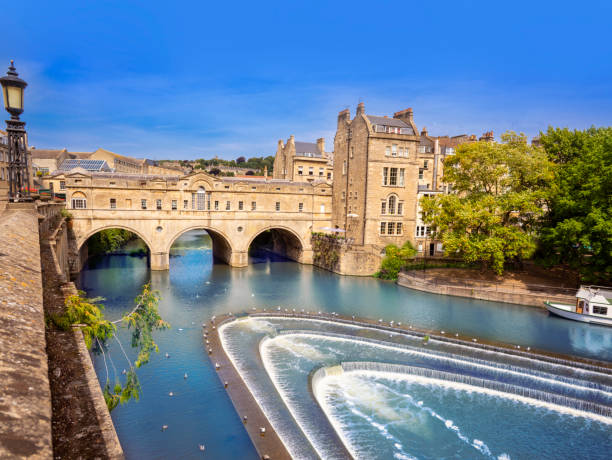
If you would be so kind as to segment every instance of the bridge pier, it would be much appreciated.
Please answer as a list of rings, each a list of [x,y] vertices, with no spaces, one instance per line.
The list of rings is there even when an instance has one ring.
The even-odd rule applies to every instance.
[[[169,270],[169,252],[155,252],[151,251],[150,256],[150,267],[152,271],[158,271]]]
[[[248,266],[248,251],[217,251],[214,255],[233,267],[239,268]],[[154,271],[160,271],[169,270],[169,252],[159,251],[151,252],[150,257],[150,268]]]

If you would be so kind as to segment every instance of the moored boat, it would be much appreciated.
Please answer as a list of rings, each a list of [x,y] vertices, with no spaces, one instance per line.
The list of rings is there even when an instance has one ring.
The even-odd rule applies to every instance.
[[[574,305],[551,302],[548,301],[544,302],[548,311],[563,318],[584,322],[610,326],[612,326],[612,288],[608,287],[594,286],[581,286],[576,295],[576,302]]]

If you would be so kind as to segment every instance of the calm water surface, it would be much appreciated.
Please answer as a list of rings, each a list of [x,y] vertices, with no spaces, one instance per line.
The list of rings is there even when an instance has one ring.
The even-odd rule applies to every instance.
[[[151,272],[144,257],[113,255],[92,259],[80,276],[79,283],[89,296],[105,296],[106,316],[114,320],[133,306],[133,300],[147,280],[161,293],[160,314],[172,325],[172,329],[155,334],[161,353],[152,355],[150,363],[138,370],[143,393],[139,402],[131,402],[114,410],[112,415],[119,438],[128,458],[219,458],[256,459],[257,455],[207,357],[202,342],[201,325],[215,315],[277,305],[298,309],[318,310],[407,322],[419,327],[438,329],[547,350],[612,361],[612,328],[588,325],[550,316],[545,310],[505,304],[422,293],[369,278],[342,277],[325,271],[263,254],[253,257],[250,267],[238,269],[213,262],[210,239],[205,233],[195,231],[181,237],[172,249],[169,272]],[[112,341],[106,363],[100,355],[93,359],[101,383],[106,380],[107,370],[111,381],[128,365],[117,343]],[[118,334],[124,345],[129,345],[129,333],[122,331]],[[204,456],[198,447],[199,443],[207,446]],[[168,425],[168,429],[162,433],[161,425]],[[135,354],[126,349],[131,360]]]

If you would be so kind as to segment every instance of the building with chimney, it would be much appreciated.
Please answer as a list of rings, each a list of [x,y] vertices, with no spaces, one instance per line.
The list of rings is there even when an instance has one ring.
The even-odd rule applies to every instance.
[[[292,134],[285,144],[282,140],[278,141],[277,151],[275,157],[273,171],[273,178],[294,181],[305,181],[312,182],[316,180],[327,181],[331,181],[333,177],[332,155],[325,151],[325,142],[324,138],[317,139],[316,143],[296,141]]]

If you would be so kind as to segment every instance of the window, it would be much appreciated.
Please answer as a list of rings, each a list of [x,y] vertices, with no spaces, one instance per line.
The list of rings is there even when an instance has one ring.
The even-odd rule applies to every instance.
[[[409,156],[409,150],[410,149],[406,148],[404,150],[404,157],[408,158]]]
[[[177,210],[177,200],[172,200],[171,203],[171,209],[173,210]]]
[[[403,215],[403,202],[398,202],[397,207],[397,214],[399,215]]]
[[[275,209],[276,211],[280,211],[280,202],[276,202],[275,205]]]
[[[441,252],[443,251],[443,244],[441,243],[437,243],[436,247],[436,251]]]
[[[303,212],[303,203],[299,203],[298,207],[298,211],[301,212]]]
[[[230,201],[226,201],[226,211],[230,211],[231,209],[231,203]]]
[[[60,190],[65,190],[66,188],[66,182],[64,181],[60,181]]]
[[[251,189],[252,190],[254,191],[258,188],[256,186],[252,186]]]
[[[395,157],[397,156],[398,146],[397,144],[392,144],[392,156]]]
[[[73,198],[72,201],[72,208],[75,209],[86,209],[86,199],[84,198]]]
[[[400,168],[399,171],[399,186],[404,186],[404,168]]]
[[[161,210],[162,208],[162,200],[158,199],[157,201],[156,199],[156,208],[157,210]]]
[[[403,231],[403,226],[402,222],[398,222],[396,225],[396,234],[398,235],[402,235]]]
[[[352,197],[352,191],[349,191],[349,199],[353,198]]]
[[[395,233],[395,222],[388,222],[387,226],[388,226],[387,234],[392,235]]]
[[[344,191],[342,191],[341,196],[342,200],[345,200],[346,196],[346,192]]]
[[[594,314],[607,315],[607,312],[608,308],[606,307],[598,306],[594,305],[592,311]]]
[[[389,214],[395,214],[396,197],[393,195],[391,195],[388,199],[388,210]]]
[[[389,168],[388,167],[384,167],[383,170],[383,185],[388,185],[388,172]]]
[[[389,183],[389,185],[394,186],[398,185],[397,184],[397,168],[390,168]]]
[[[141,209],[147,209],[147,200],[145,199],[141,199]]]
[[[387,205],[386,201],[382,201],[381,204],[381,214],[386,214],[386,205]]]
[[[385,156],[390,156],[391,152],[391,149],[388,145],[385,149]]]
[[[327,179],[330,180],[331,180],[331,174],[329,171],[327,174]]]
[[[346,175],[347,165],[347,163],[345,159],[343,162],[342,170],[342,174],[345,175]]]
[[[424,160],[423,165],[423,169],[426,169],[424,170],[428,169],[428,160]]]
[[[383,235],[385,234],[386,228],[386,222],[381,222],[380,225],[380,234]]]
[[[424,146],[420,146],[419,149],[419,153],[425,153],[426,151],[426,147]]]
[[[241,212],[244,209],[243,202],[244,201],[239,201],[238,206],[238,208]]]
[[[418,252],[422,252],[423,250],[423,245],[424,244],[420,243],[418,245]]]
[[[320,205],[320,213],[325,213],[325,205]]]
[[[183,209],[188,209],[188,200],[183,200]]]
[[[199,211],[205,210],[205,206],[206,194],[204,187],[200,187],[195,195],[196,196],[197,204],[197,210],[201,210]]]
[[[425,178],[424,177],[424,170],[421,168],[419,168],[419,174],[418,178],[421,179]]]
[[[219,201],[214,201],[214,210],[219,210]]]
[[[355,147],[351,146],[350,154],[350,158],[353,158],[354,154],[354,148]]]
[[[355,191],[354,194],[354,199],[357,199],[357,191]]]
[[[116,199],[114,198],[110,198],[110,209],[116,209]]]
[[[314,174],[314,169],[313,167],[309,167],[309,176],[313,176]]]
[[[303,175],[303,166],[298,166],[298,175]]]
[[[251,203],[251,209],[252,211],[256,211],[257,206],[255,201],[254,201],[252,202]]]
[[[323,168],[319,168],[319,176],[324,176],[324,170]]]

